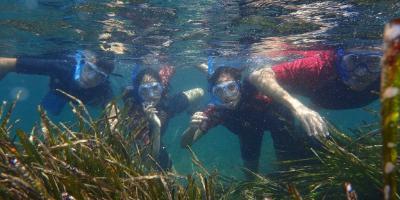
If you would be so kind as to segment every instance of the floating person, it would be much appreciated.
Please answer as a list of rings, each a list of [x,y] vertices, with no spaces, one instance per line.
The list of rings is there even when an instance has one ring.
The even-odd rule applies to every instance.
[[[307,122],[310,122],[306,126],[315,132],[309,133],[316,137],[323,137],[327,132],[325,124],[322,118],[316,113],[299,103],[295,110],[289,110],[288,107],[266,96],[255,87],[247,78],[242,81],[240,69],[233,67],[223,66],[225,67],[219,67],[215,70],[208,67],[209,77],[209,88],[212,98],[211,104],[208,105],[204,111],[195,113],[192,118],[190,127],[186,129],[182,137],[181,143],[181,147],[186,147],[191,145],[204,135],[212,128],[218,125],[224,126],[239,137],[241,154],[245,167],[254,172],[258,171],[260,153],[263,135],[265,131],[270,131],[278,160],[285,160],[303,157],[307,155],[305,150],[304,137],[297,137],[293,134],[300,134],[294,123],[293,113]],[[245,173],[248,178],[252,177],[252,173]]]
[[[170,96],[168,91],[169,81],[174,72],[174,68],[170,66],[164,66],[157,70],[149,67],[139,70],[140,66],[135,66],[132,77],[132,86],[127,87],[123,94],[126,109],[131,113],[130,120],[135,122],[140,116],[145,116],[148,124],[148,128],[143,130],[137,137],[137,142],[139,147],[151,147],[150,154],[158,163],[162,169],[171,169],[172,163],[166,150],[166,146],[162,143],[161,138],[165,133],[170,119],[187,109],[191,105],[199,101],[204,94],[204,91],[200,88],[196,88],[189,90]]]
[[[41,104],[46,111],[54,115],[59,115],[63,108],[70,98],[56,90],[63,91],[79,99],[86,105],[105,106],[113,97],[113,93],[109,81],[109,77],[114,69],[113,61],[100,59],[94,52],[88,50],[84,50],[75,52],[75,54],[62,57],[34,57],[22,56],[15,58],[0,58],[0,79],[10,72],[14,72],[24,74],[29,74],[42,75],[50,77],[50,90],[42,100]]]
[[[263,85],[257,88],[270,96],[281,101],[287,101],[279,90],[277,92],[275,88],[283,88],[292,93],[308,97],[314,105],[327,109],[350,109],[364,107],[379,98],[380,76],[380,61],[383,53],[377,51],[355,50],[346,50],[341,48],[334,50],[302,51],[284,51],[279,54],[292,55],[300,55],[302,58],[272,66],[271,68],[261,68],[253,72],[250,76],[250,81],[255,85]],[[287,103],[291,106],[296,106],[296,103]]]

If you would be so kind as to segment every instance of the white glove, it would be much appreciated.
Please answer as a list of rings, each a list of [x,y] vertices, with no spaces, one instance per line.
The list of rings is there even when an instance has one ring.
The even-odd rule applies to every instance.
[[[158,127],[161,127],[161,122],[158,116],[157,117],[158,112],[154,106],[150,104],[148,105],[144,105],[144,111],[147,118],[148,119],[149,119],[151,124]]]
[[[300,122],[303,127],[306,131],[309,136],[316,137],[321,137],[321,136],[325,137],[329,136],[327,125],[323,118],[316,112],[302,105],[303,106],[298,106],[294,112],[294,114]]]
[[[207,120],[208,118],[206,116],[204,112],[197,112],[193,114],[191,118],[190,126],[194,128],[199,128],[200,124],[204,121],[202,120]]]

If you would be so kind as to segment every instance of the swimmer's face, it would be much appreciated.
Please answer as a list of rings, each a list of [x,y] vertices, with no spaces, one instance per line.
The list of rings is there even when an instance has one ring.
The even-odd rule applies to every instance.
[[[363,90],[380,77],[380,73],[381,69],[380,64],[381,57],[377,55],[360,55],[351,54],[343,56],[343,59],[346,69],[349,73],[349,79],[344,83],[352,89],[356,91],[360,91]]]
[[[107,79],[108,75],[108,74],[104,72],[97,68],[97,66],[91,62],[85,62],[82,67],[81,75],[80,76],[79,83],[80,87],[87,89],[88,88],[92,88],[97,86],[102,83]]]
[[[231,109],[235,109],[238,104],[240,100],[241,95],[239,86],[234,78],[231,74],[226,73],[222,73],[218,78],[216,83],[214,87],[213,85],[212,91],[214,95],[220,99],[225,107]]]
[[[143,99],[144,103],[143,101],[144,104],[149,104],[156,105],[160,102],[162,95],[163,90],[161,85],[162,84],[158,82],[156,78],[148,74],[147,74],[145,75],[144,75],[138,90],[139,94],[139,96]]]

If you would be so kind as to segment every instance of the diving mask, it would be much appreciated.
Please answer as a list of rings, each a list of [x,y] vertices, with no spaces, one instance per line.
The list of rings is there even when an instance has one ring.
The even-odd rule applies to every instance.
[[[104,81],[108,78],[108,74],[102,71],[92,62],[87,60],[86,56],[84,55],[85,54],[80,52],[75,55],[76,64],[75,68],[74,79],[84,85],[86,85],[80,82],[84,82],[86,83],[88,82],[93,83],[88,85],[96,85]]]
[[[219,104],[225,105],[236,104],[238,101],[240,97],[240,89],[239,84],[235,81],[227,81],[216,85],[212,87],[212,95],[218,99],[220,103]]]
[[[163,90],[163,88],[159,82],[151,82],[149,83],[145,83],[140,85],[138,89],[138,93],[141,98],[146,101],[150,100],[159,99],[161,98]]]

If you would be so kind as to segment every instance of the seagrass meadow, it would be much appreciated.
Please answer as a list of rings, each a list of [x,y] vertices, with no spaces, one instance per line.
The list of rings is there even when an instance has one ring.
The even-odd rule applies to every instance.
[[[397,165],[398,113],[400,52],[398,51],[400,42],[396,27],[400,21],[396,20],[389,23],[387,30],[395,33],[384,33],[391,36],[385,39],[386,52],[383,60],[382,93],[382,111],[371,111],[376,117],[376,121],[353,129],[351,133],[338,130],[333,123],[329,125],[331,137],[318,139],[324,148],[312,149],[313,154],[309,159],[284,161],[280,164],[286,169],[265,175],[255,174],[254,180],[242,181],[220,175],[215,171],[209,171],[203,167],[201,162],[191,150],[193,163],[198,170],[186,176],[172,171],[157,171],[157,163],[140,149],[134,145],[135,135],[142,128],[139,123],[133,130],[127,128],[127,114],[123,109],[111,117],[107,114],[115,103],[111,103],[100,117],[93,119],[79,99],[74,99],[75,103],[70,105],[75,117],[74,122],[53,122],[39,106],[38,111],[41,120],[28,132],[22,131],[11,117],[18,102],[18,97],[14,102],[1,104],[0,112],[0,198],[5,199],[213,199],[382,199],[399,199],[397,187],[398,171]]]

